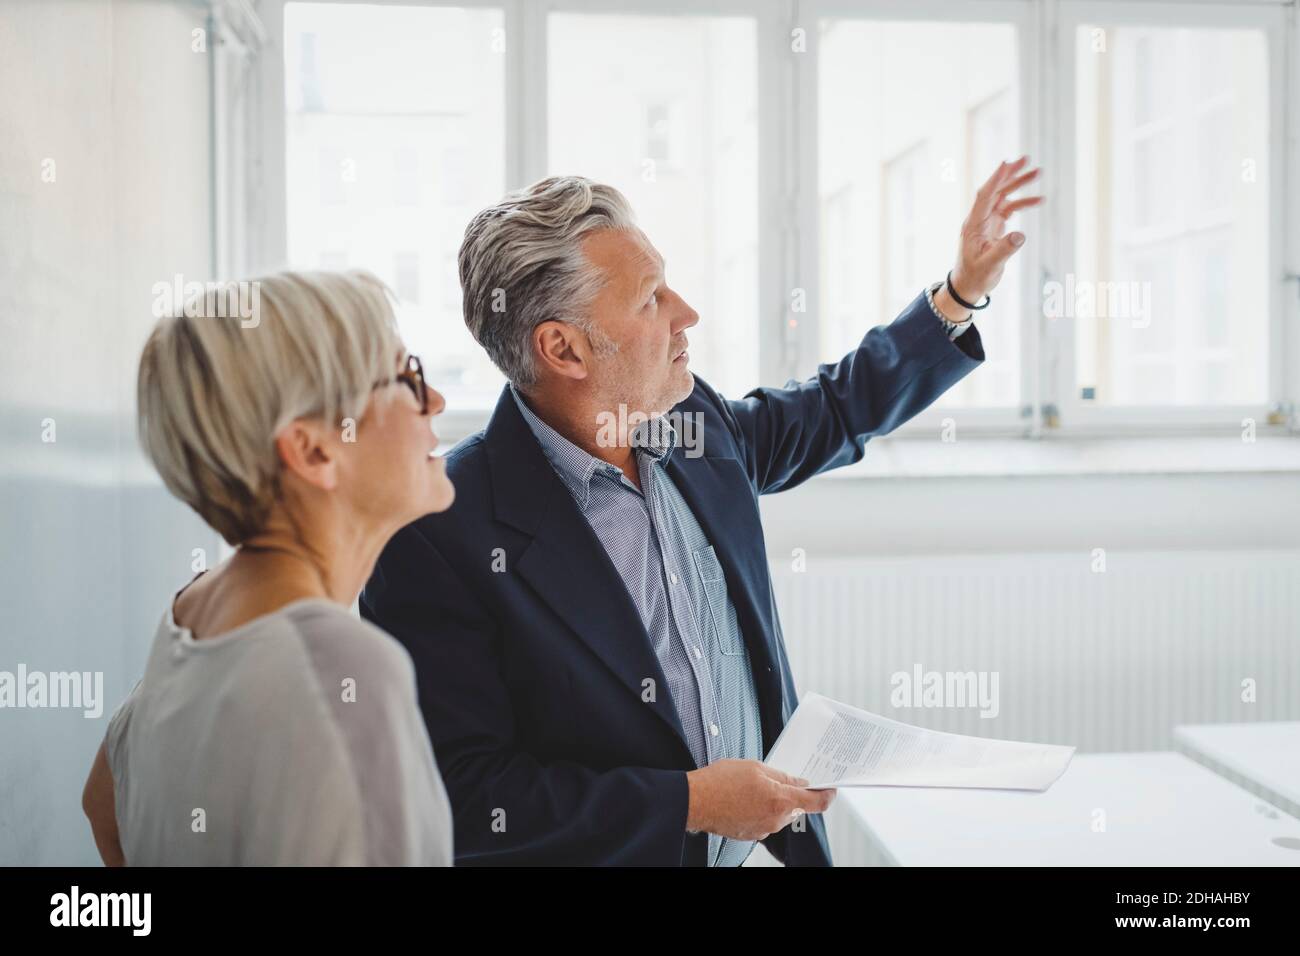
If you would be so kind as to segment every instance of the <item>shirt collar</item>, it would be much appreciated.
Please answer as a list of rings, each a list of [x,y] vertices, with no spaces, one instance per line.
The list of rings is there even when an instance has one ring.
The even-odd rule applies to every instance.
[[[591,455],[570,441],[536,415],[512,383],[509,389],[525,421],[536,438],[545,456],[581,506],[585,508],[589,500],[591,479],[599,471],[617,482],[623,479],[622,472],[615,466]],[[661,416],[643,423],[634,431],[632,442],[641,457],[663,464],[675,448],[677,439],[676,433],[666,417]]]

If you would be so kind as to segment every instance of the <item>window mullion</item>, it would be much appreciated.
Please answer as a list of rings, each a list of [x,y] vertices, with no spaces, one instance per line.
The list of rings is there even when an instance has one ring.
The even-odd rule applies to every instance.
[[[521,188],[545,176],[548,163],[547,123],[548,117],[547,32],[548,16],[552,6],[549,2],[526,2],[522,0],[506,0],[507,23],[513,25],[508,34],[518,54],[509,57],[507,64],[507,108],[508,126],[507,141],[511,161],[507,161],[507,184],[510,189]]]

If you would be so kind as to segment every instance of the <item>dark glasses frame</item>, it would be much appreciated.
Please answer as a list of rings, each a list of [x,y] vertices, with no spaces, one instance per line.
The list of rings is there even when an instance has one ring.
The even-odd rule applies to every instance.
[[[385,379],[375,383],[374,388],[380,388],[396,382],[400,382],[409,388],[420,404],[420,414],[424,415],[428,413],[429,406],[427,382],[424,375],[422,365],[418,356],[408,354],[406,368],[396,374],[393,378]]]

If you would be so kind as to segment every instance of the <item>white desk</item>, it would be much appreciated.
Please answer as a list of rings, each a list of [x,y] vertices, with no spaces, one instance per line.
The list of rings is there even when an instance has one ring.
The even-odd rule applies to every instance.
[[[1177,746],[1214,771],[1291,813],[1300,816],[1300,722],[1261,722],[1211,725],[1188,725],[1175,728],[1174,735]]]
[[[1300,822],[1179,753],[1077,754],[1061,778],[1046,792],[902,788],[844,788],[835,799],[849,807],[887,862],[910,866],[993,865],[1150,866],[1300,865]],[[1105,812],[1105,832],[1093,832],[1094,811]],[[1289,838],[1295,850],[1273,842],[1275,838]]]

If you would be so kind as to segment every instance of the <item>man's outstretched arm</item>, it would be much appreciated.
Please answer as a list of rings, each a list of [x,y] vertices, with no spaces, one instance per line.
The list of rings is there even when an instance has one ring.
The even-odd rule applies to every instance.
[[[917,414],[982,362],[984,355],[978,330],[972,326],[951,339],[950,324],[968,322],[973,312],[961,302],[977,305],[997,286],[1007,262],[1025,242],[1022,232],[1006,232],[1006,220],[1017,211],[1042,203],[1042,197],[1014,198],[1014,194],[1038,176],[1037,168],[1026,172],[1027,157],[1002,164],[979,191],[961,230],[956,265],[933,295],[933,307],[923,291],[891,324],[869,330],[857,349],[835,363],[823,364],[812,378],[780,388],[756,388],[741,399],[725,403],[724,415],[745,450],[747,471],[759,494],[790,488],[824,470],[858,461],[869,438],[888,433]]]

